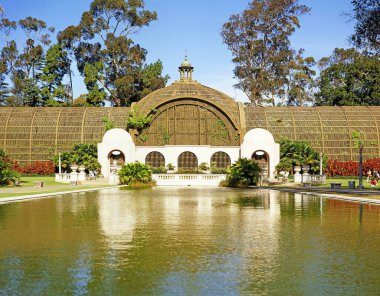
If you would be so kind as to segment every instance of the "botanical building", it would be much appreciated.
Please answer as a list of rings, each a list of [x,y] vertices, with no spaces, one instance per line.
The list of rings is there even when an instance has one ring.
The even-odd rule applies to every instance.
[[[380,107],[252,107],[236,101],[217,90],[207,87],[192,79],[193,68],[186,58],[179,68],[180,72],[180,79],[171,85],[150,94],[129,108],[48,108],[18,108],[6,107],[0,108],[0,147],[5,149],[11,158],[25,164],[40,160],[46,160],[61,151],[67,150],[77,143],[102,143],[105,130],[102,118],[106,117],[113,121],[116,127],[125,130],[128,118],[131,111],[141,116],[152,118],[150,125],[141,131],[128,130],[133,143],[131,149],[140,150],[133,159],[156,165],[169,164],[164,152],[152,153],[167,147],[177,147],[175,152],[170,152],[174,166],[186,168],[188,163],[201,162],[194,149],[212,149],[205,160],[210,164],[216,160],[228,165],[237,158],[244,156],[257,158],[256,152],[263,150],[265,161],[271,163],[270,153],[275,153],[276,148],[271,152],[264,150],[266,140],[251,137],[265,136],[269,142],[272,135],[276,143],[283,137],[298,140],[306,140],[317,150],[326,154],[330,159],[349,160],[357,160],[358,152],[352,137],[353,132],[359,132],[363,135],[365,143],[363,154],[365,158],[380,157],[379,145]]]

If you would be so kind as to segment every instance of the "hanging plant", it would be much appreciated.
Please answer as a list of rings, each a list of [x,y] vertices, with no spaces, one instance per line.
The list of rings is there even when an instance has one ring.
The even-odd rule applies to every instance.
[[[152,119],[152,115],[148,116],[143,116],[139,111],[137,107],[135,107],[130,111],[129,116],[127,123],[127,129],[133,129],[137,130],[139,134],[150,125]]]

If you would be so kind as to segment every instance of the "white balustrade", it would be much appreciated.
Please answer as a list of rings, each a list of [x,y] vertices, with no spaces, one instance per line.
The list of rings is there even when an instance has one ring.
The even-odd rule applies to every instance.
[[[154,181],[156,181],[157,186],[218,186],[220,182],[226,179],[226,174],[153,174],[152,177]]]

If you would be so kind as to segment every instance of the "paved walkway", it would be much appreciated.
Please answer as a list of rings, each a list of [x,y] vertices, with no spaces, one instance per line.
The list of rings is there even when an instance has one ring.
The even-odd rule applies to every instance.
[[[285,185],[280,187],[278,186],[268,186],[265,188],[275,189],[273,190],[291,191],[295,191],[300,192],[298,191],[308,192],[329,193],[345,194],[360,195],[372,195],[370,196],[379,195],[380,198],[380,190],[378,189],[362,189],[364,190],[352,189],[345,188],[337,189],[326,188],[314,187],[303,187],[295,185],[289,182],[290,186]]]

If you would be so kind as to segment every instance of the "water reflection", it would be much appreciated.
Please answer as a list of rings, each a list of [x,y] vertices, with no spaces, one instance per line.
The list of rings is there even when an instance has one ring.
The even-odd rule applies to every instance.
[[[123,248],[127,247],[128,243],[132,241],[136,225],[136,213],[133,205],[128,197],[124,198],[120,196],[100,195],[97,199],[99,215],[99,220],[102,232],[105,237],[107,242],[111,248]]]
[[[113,189],[96,193],[79,194],[0,206],[0,295],[126,295],[245,295],[375,295],[380,289],[380,281],[377,276],[380,271],[380,210],[378,206],[345,202],[306,195],[263,190],[202,189],[190,188],[156,188],[152,190],[128,191]]]

